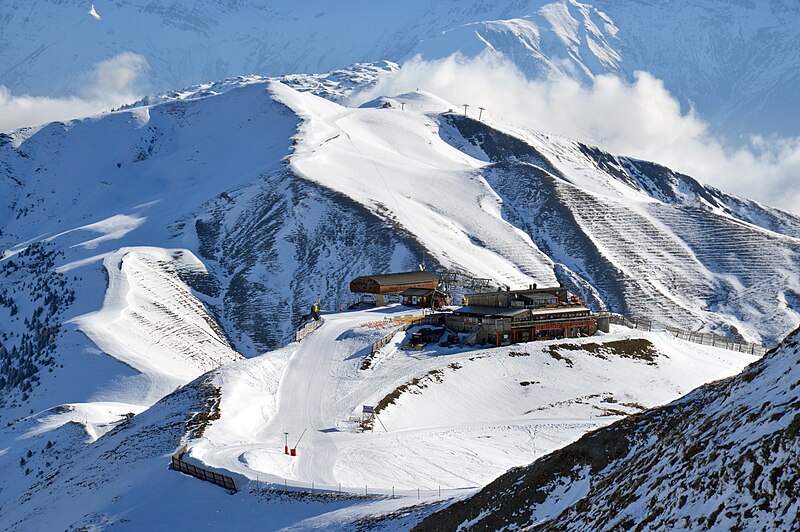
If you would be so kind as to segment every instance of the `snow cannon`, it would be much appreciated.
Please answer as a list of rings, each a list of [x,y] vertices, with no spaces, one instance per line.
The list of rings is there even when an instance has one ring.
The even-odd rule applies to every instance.
[[[287,444],[285,447],[285,454],[289,455],[290,453],[288,446]]]
[[[296,449],[305,434],[307,430],[307,428],[306,427],[294,447],[290,449],[290,456],[297,456],[297,452]]]

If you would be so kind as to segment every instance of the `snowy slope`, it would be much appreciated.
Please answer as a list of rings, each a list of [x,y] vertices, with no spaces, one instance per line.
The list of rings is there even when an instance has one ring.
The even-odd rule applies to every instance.
[[[446,490],[482,486],[502,470],[567,444],[583,433],[651,405],[665,403],[705,381],[732,374],[753,358],[715,349],[699,351],[668,336],[652,334],[637,338],[625,332],[576,343],[534,343],[499,349],[453,351],[434,346],[412,353],[400,350],[406,333],[399,334],[367,371],[359,369],[370,342],[386,332],[368,327],[392,310],[327,314],[325,324],[298,345],[226,368],[212,381],[221,388],[220,417],[198,438],[189,442],[188,458],[213,467],[280,485],[286,478],[295,485],[309,486],[312,481],[320,489],[358,491],[365,483],[375,492],[427,490],[440,486]],[[377,405],[380,421],[371,433],[359,433],[355,422],[363,405]],[[283,455],[284,431],[289,433],[289,445],[293,447],[304,431],[295,459]]]
[[[297,174],[344,194],[385,216],[422,240],[438,263],[451,270],[462,270],[509,285],[522,286],[535,282],[541,285],[553,285],[556,281],[550,260],[540,252],[527,236],[502,218],[499,198],[477,174],[483,164],[449,145],[440,138],[436,121],[422,113],[389,109],[349,109],[311,94],[288,90],[283,84],[275,83],[270,87],[276,98],[291,107],[304,121],[297,134],[298,142],[291,160],[291,167]],[[446,102],[431,96],[419,105],[438,105]],[[465,205],[475,205],[474,209],[464,210]]]
[[[87,434],[81,421],[59,425],[51,423],[56,410],[25,419],[0,430],[4,453],[0,460],[0,470],[8,481],[0,495],[0,527],[21,530],[94,526],[104,528],[126,524],[138,528],[208,527],[222,522],[231,527],[278,529],[285,526],[334,528],[353,525],[369,515],[380,515],[411,506],[410,521],[401,520],[397,527],[403,530],[421,518],[412,510],[421,503],[434,505],[420,510],[423,514],[437,509],[440,500],[464,495],[458,488],[479,486],[508,468],[563,446],[586,432],[647,406],[671,400],[701,382],[731,374],[753,359],[749,356],[708,347],[698,348],[662,334],[621,331],[599,338],[519,345],[500,349],[456,350],[435,346],[411,353],[399,350],[401,338],[385,348],[371,370],[358,369],[370,343],[391,329],[375,327],[383,318],[407,313],[409,309],[393,308],[326,314],[325,323],[302,342],[258,357],[229,364],[185,386],[134,417],[97,427],[101,434]],[[233,497],[217,487],[166,469],[170,453],[188,443],[187,460],[217,471],[233,473],[240,491]],[[343,499],[283,496],[263,489],[285,483],[291,486],[336,490],[359,494],[366,483],[370,492],[388,494],[394,488],[400,498],[372,501],[351,496]],[[378,414],[389,431],[358,432],[352,419],[364,404],[373,404],[416,377],[422,379]],[[297,447],[298,457],[283,455],[283,432],[289,432],[292,446],[306,427],[308,431]],[[218,412],[202,421],[199,412]],[[490,400],[479,400],[478,386]]]
[[[36,433],[40,428],[39,420],[33,419],[0,429],[4,452],[0,460],[4,482],[0,497],[0,526],[5,530],[25,531],[79,529],[101,530],[118,527],[131,527],[138,530],[210,529],[214,528],[276,530],[286,527],[337,529],[382,514],[393,512],[409,504],[407,500],[366,500],[358,498],[326,499],[257,491],[243,491],[234,496],[216,486],[168,469],[169,457],[186,434],[186,418],[202,408],[207,396],[207,379],[200,379],[165,398],[152,408],[122,423],[117,422],[112,431],[88,446],[86,431],[77,423],[70,423],[44,433]],[[440,507],[427,493],[421,502]]]
[[[195,257],[182,251],[157,248],[122,248],[118,252],[107,255],[103,261],[109,280],[104,302],[100,310],[77,317],[74,322],[98,348],[143,374],[150,382],[145,396],[138,401],[149,406],[175,389],[214,368],[241,359],[242,355],[232,350],[222,331],[200,302],[180,279],[176,272],[207,274],[201,262]]]
[[[798,465],[798,342],[800,331],[795,331],[775,350],[734,378],[704,386],[674,403],[632,417],[588,435],[577,442],[525,468],[513,470],[496,480],[473,498],[457,504],[421,523],[420,530],[446,530],[463,523],[464,529],[481,530],[517,529],[524,526],[542,530],[582,527],[597,529],[637,526],[652,528],[734,528],[786,530],[795,527],[799,510],[796,489]]]
[[[284,117],[285,130],[280,128],[280,113],[269,112],[269,100],[263,100],[264,108],[250,107],[252,117],[268,112],[277,122],[272,139],[261,137],[248,145],[235,141],[248,165],[264,163],[250,174],[227,164],[228,178],[196,156],[200,151],[212,160],[230,148],[231,135],[211,139],[207,133],[214,123],[217,132],[244,127],[226,113],[230,100],[199,108],[189,102],[152,109],[140,108],[124,113],[17,132],[13,137],[4,136],[2,238],[5,259],[3,345],[11,354],[11,378],[21,373],[25,379],[18,384],[6,379],[4,402],[17,407],[4,409],[4,420],[63,403],[77,403],[100,399],[148,406],[174,388],[223,363],[241,357],[226,346],[227,340],[212,316],[216,281],[183,242],[175,240],[169,225],[221,192],[237,185],[236,179],[253,179],[264,169],[280,165],[280,158],[286,153],[294,123]],[[109,364],[97,347],[126,365]],[[244,92],[230,93],[227,97],[244,97],[248,88],[243,83]],[[181,153],[172,148],[178,144],[192,148]],[[195,129],[185,127],[189,116]],[[23,356],[12,356],[24,349]]]
[[[40,0],[8,4],[0,18],[0,83],[16,94],[85,93],[92,65],[126,51],[144,55],[149,64],[149,91],[165,90],[246,73],[277,75],[293,72],[322,72],[366,61],[392,60],[400,63],[418,53],[427,58],[443,57],[458,52],[471,57],[488,49],[501,52],[532,78],[559,72],[583,80],[608,72],[631,78],[636,71],[645,70],[664,80],[668,90],[679,97],[684,106],[695,105],[702,116],[731,138],[750,133],[797,135],[798,58],[794,51],[798,38],[799,7],[791,0],[777,0],[769,2],[681,1],[665,3],[640,0],[579,2],[575,0],[493,2],[453,0],[433,3],[416,0],[404,3],[401,10],[392,5],[360,0],[346,2],[335,9],[322,0],[297,3],[280,0],[266,4],[252,0],[229,2],[172,1],[165,5],[141,0],[94,3],[102,19],[91,18],[83,1]]]

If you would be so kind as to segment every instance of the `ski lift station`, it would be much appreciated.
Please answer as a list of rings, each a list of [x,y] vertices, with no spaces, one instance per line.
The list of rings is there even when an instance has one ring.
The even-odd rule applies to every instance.
[[[440,281],[434,273],[423,271],[406,272],[361,276],[351,281],[350,288],[352,293],[375,294],[377,304],[382,306],[385,302],[384,295],[398,295],[409,289],[423,289],[427,291],[434,291],[438,288]]]

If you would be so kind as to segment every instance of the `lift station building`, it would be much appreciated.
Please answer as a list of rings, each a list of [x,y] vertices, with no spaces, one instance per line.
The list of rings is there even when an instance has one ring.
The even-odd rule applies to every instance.
[[[377,304],[383,305],[385,295],[398,295],[410,289],[423,289],[427,291],[434,291],[438,288],[440,281],[433,273],[422,271],[369,275],[358,277],[350,282],[350,292],[375,295]]]

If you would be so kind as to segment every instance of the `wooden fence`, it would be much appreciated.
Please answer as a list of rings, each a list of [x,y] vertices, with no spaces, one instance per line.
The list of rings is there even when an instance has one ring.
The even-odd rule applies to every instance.
[[[747,342],[736,341],[723,336],[711,333],[704,333],[689,331],[666,325],[644,318],[633,318],[618,314],[610,313],[602,313],[601,316],[607,317],[611,323],[641,330],[665,330],[680,339],[699,344],[706,345],[759,356],[763,356],[769,349],[763,345]]]
[[[383,347],[387,345],[398,332],[406,331],[412,327],[416,326],[429,324],[434,325],[438,324],[440,319],[443,314],[433,314],[431,315],[417,317],[405,322],[400,327],[396,328],[373,343],[370,349],[370,353],[364,357],[360,366],[360,370],[366,370],[371,367],[374,357]]]
[[[301,341],[309,334],[321,326],[324,321],[321,317],[321,319],[308,322],[297,329],[295,337],[297,342]]]
[[[420,325],[438,325],[440,318],[443,314],[433,314],[419,317],[405,323],[399,328],[395,329],[372,344],[370,355],[373,355],[389,343],[396,333],[402,331],[406,331],[412,327]]]
[[[233,492],[237,491],[234,480],[231,476],[221,474],[207,470],[190,463],[183,461],[182,457],[185,453],[185,446],[172,455],[171,469],[175,470],[212,483],[229,490]]]

